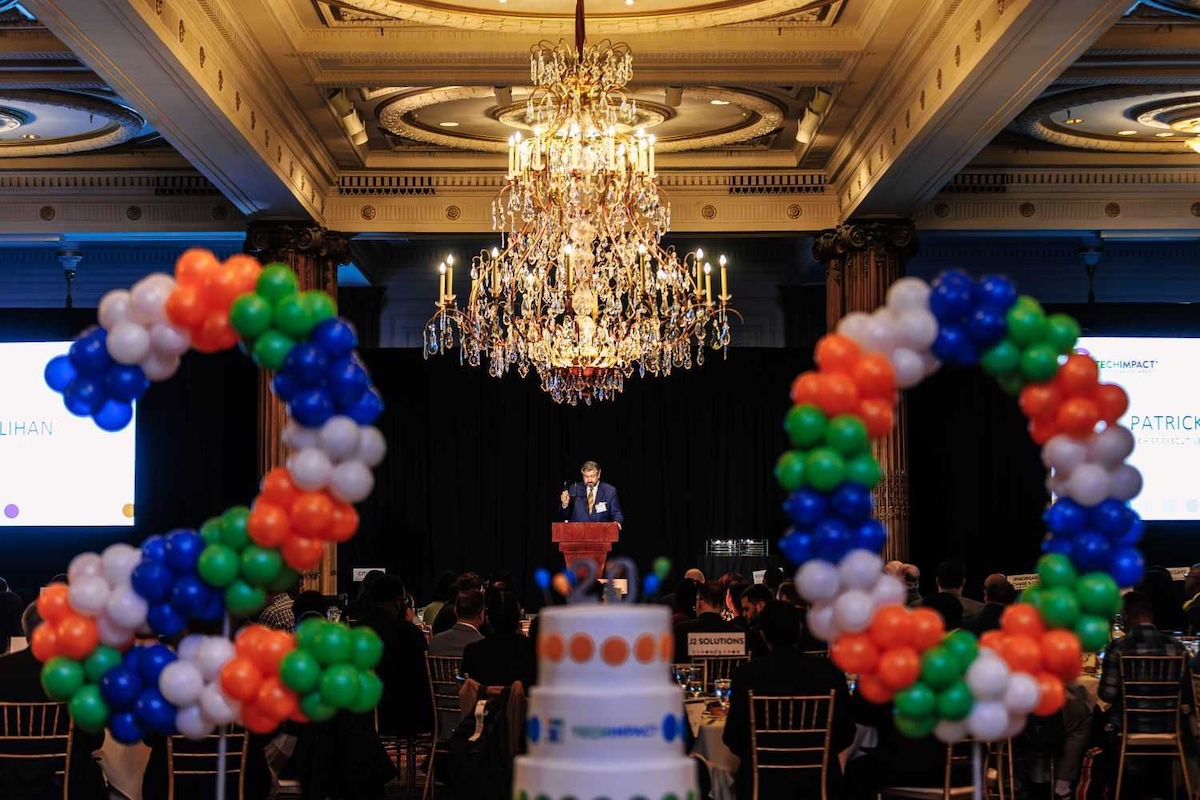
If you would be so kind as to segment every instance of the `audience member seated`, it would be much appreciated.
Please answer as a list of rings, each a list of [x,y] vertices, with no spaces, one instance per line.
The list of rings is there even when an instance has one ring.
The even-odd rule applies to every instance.
[[[744,616],[741,605],[741,595],[749,588],[750,584],[736,583],[729,586],[726,593],[725,606],[726,612],[723,612],[723,616],[743,630],[748,630],[748,624]]]
[[[507,591],[498,592],[489,590],[487,601],[487,616],[493,631],[489,636],[467,645],[463,651],[462,673],[484,686],[508,686],[519,681],[527,690],[537,682],[536,650],[534,641],[520,632],[523,611],[515,595]]]
[[[727,621],[735,621],[740,615],[740,611],[735,603],[730,601],[729,591],[732,586],[746,585],[750,583],[742,573],[728,572],[721,576],[719,580],[724,597],[720,612],[723,619]]]
[[[946,630],[952,630],[963,626],[963,608],[957,595],[947,592],[941,592],[922,599],[918,605],[934,609],[942,617]]]
[[[704,574],[699,568],[690,568],[685,573],[683,578],[688,579],[695,581],[698,584],[702,584],[707,581]]]
[[[758,633],[767,645],[768,655],[753,660],[737,669],[733,674],[730,705],[723,741],[740,760],[742,765],[734,777],[738,800],[749,800],[752,794],[751,745],[749,694],[773,696],[817,696],[835,693],[832,739],[829,757],[830,782],[836,786],[840,781],[838,754],[851,743],[855,728],[850,714],[849,693],[845,676],[829,659],[805,654],[797,648],[799,625],[796,607],[780,601],[770,601],[758,616]],[[798,771],[763,777],[759,793],[759,798],[806,797],[822,796],[812,771]]]
[[[940,593],[946,593],[956,598],[961,607],[961,617],[962,621],[968,621],[982,610],[983,604],[976,600],[962,596],[962,591],[965,584],[965,577],[963,568],[960,563],[952,561],[943,561],[937,566],[936,577],[937,587]]]
[[[456,620],[455,613],[455,601],[462,593],[472,590],[481,590],[482,584],[477,573],[468,572],[460,575],[455,581],[446,602],[436,616],[431,626],[431,635],[436,636],[453,628]]]
[[[724,608],[727,589],[723,587],[719,581],[710,581],[698,587],[696,603],[697,618],[676,624],[674,634],[676,663],[684,663],[690,661],[693,656],[689,651],[688,634],[711,633],[736,633],[745,636],[744,632],[734,624],[723,619],[721,613]]]
[[[1182,607],[1182,602],[1174,581],[1169,572],[1161,566],[1147,568],[1141,583],[1136,588],[1148,597],[1153,609],[1153,624],[1158,630],[1169,633],[1181,633],[1187,629],[1188,621]]]
[[[800,624],[798,649],[804,652],[828,651],[828,644],[814,636],[809,629],[807,622],[808,605],[800,596],[798,590],[793,581],[787,581],[778,588],[778,599],[796,607]]]
[[[674,624],[695,618],[695,602],[698,583],[690,578],[684,578],[677,585],[674,593],[663,597],[663,603],[671,607]]]
[[[427,685],[425,657],[427,645],[424,633],[407,618],[412,612],[403,580],[395,576],[385,575],[375,581],[369,597],[365,598],[365,611],[356,622],[356,627],[369,627],[379,636],[383,644],[383,654],[376,670],[385,687],[378,709],[378,727],[381,734],[400,737],[431,731],[433,726],[433,713]]]
[[[777,599],[778,591],[780,586],[787,582],[787,576],[783,569],[779,567],[770,567],[764,573],[763,580],[763,584],[770,592],[773,599]]]
[[[1192,635],[1200,635],[1200,595],[1200,563],[1191,566],[1184,582],[1184,595],[1186,599],[1183,605],[1183,609],[1188,625],[1187,630]]]
[[[760,635],[757,623],[759,616],[768,603],[774,600],[771,590],[764,585],[756,584],[746,588],[742,593],[740,598],[741,614],[748,632],[747,641],[747,650],[753,659],[768,654],[767,645]]]
[[[5,760],[0,763],[0,798],[7,800],[56,800],[63,797],[61,779],[53,774],[61,766],[38,760]],[[42,703],[49,702],[41,686],[40,678],[42,664],[35,659],[29,648],[0,657],[0,703]],[[101,800],[108,795],[101,769],[91,754],[103,744],[104,734],[89,734],[75,728],[71,744],[70,779],[70,795],[72,800]],[[25,609],[21,618],[22,632],[28,640],[34,630],[41,622],[34,603]],[[17,752],[18,743],[8,742],[2,744],[8,751]]]
[[[432,600],[425,606],[422,617],[422,623],[427,626],[432,626],[441,610],[455,595],[454,591],[455,577],[450,571],[442,571],[435,581],[431,594]]]
[[[985,581],[984,592],[985,603],[982,609],[970,620],[965,622],[963,627],[978,637],[990,630],[998,630],[1001,625],[1001,617],[1005,608],[1016,601],[1016,591],[1008,581],[1006,576],[998,574],[993,574]]]
[[[266,627],[294,634],[295,626],[295,618],[293,612],[294,601],[300,592],[301,584],[298,577],[296,583],[284,591],[271,595],[266,606],[260,614],[256,621]]]
[[[328,602],[320,592],[313,590],[307,590],[299,594],[293,603],[292,610],[296,626],[300,625],[305,619],[312,618],[327,619],[326,613],[328,608]],[[355,618],[362,615],[369,608],[369,604],[361,593],[352,605],[357,609],[354,614]],[[379,571],[380,575],[385,574]]]
[[[483,593],[477,589],[470,589],[461,593],[457,596],[453,605],[456,622],[448,631],[434,635],[429,644],[429,653],[434,656],[446,656],[461,657],[466,646],[483,638],[481,631],[485,618],[485,602]]]
[[[0,578],[0,636],[6,637],[21,636],[22,632],[21,620],[24,606],[19,596],[10,589],[9,585],[5,579]]]
[[[921,577],[920,569],[916,565],[910,564],[903,564],[900,576],[904,580],[907,592],[906,603],[907,607],[914,607],[920,604],[922,599],[919,586]]]
[[[844,797],[848,800],[876,800],[881,789],[888,786],[923,787],[942,787],[945,774],[946,746],[931,735],[918,740],[905,737],[896,730],[890,705],[878,708],[885,713],[871,713],[871,721],[878,734],[878,741],[875,747],[848,762],[846,768]],[[970,763],[956,763],[952,769],[951,780],[954,787],[971,783]]]

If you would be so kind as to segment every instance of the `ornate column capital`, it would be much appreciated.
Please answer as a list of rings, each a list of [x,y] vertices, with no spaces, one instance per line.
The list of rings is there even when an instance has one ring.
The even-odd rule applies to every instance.
[[[289,262],[288,254],[293,253],[327,260],[337,265],[350,262],[349,238],[345,235],[311,223],[283,221],[256,221],[249,223],[243,250],[264,262],[277,261]]]
[[[884,254],[904,260],[917,253],[917,240],[914,222],[908,219],[890,220],[868,220],[845,223],[836,228],[824,230],[814,238],[813,257],[830,268],[843,260],[846,256],[865,251],[880,251]]]

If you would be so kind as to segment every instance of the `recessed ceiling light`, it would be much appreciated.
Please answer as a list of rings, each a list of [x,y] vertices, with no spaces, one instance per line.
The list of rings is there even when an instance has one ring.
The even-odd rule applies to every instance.
[[[1137,134],[1137,130],[1120,130],[1122,131],[1117,131],[1117,135],[1124,136],[1133,136]]]
[[[439,126],[447,128],[451,128],[458,127],[460,123],[451,121],[447,121],[443,122],[439,122]]]
[[[634,0],[625,0],[625,4],[628,6],[632,6],[634,4]]]
[[[1073,117],[1069,117],[1064,120],[1064,124],[1071,125],[1080,125],[1085,121],[1081,118]]]
[[[30,133],[24,133],[26,134],[21,134],[21,138],[25,140],[31,140],[29,141],[40,139],[39,135]]]
[[[722,106],[729,105],[730,101],[718,99],[714,99],[710,101],[710,105],[718,106]]]
[[[1175,135],[1174,133],[1170,132],[1160,132],[1155,134],[1156,137],[1165,138],[1171,137]]]

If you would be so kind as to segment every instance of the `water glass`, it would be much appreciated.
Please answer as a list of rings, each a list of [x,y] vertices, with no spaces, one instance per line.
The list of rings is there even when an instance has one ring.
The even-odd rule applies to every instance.
[[[729,707],[731,691],[731,679],[716,679],[714,682],[714,693],[722,708],[727,711]]]

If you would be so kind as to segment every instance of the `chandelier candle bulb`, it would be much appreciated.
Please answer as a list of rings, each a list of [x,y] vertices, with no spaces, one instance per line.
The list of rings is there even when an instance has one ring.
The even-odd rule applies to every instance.
[[[706,301],[708,305],[712,306],[711,277],[711,264],[705,262],[704,267],[705,291]]]
[[[446,266],[443,261],[439,266],[439,305],[444,304],[446,297]]]
[[[647,146],[648,160],[648,174],[651,179],[656,178],[655,161],[655,153],[654,149],[655,139],[654,135],[649,135]]]

